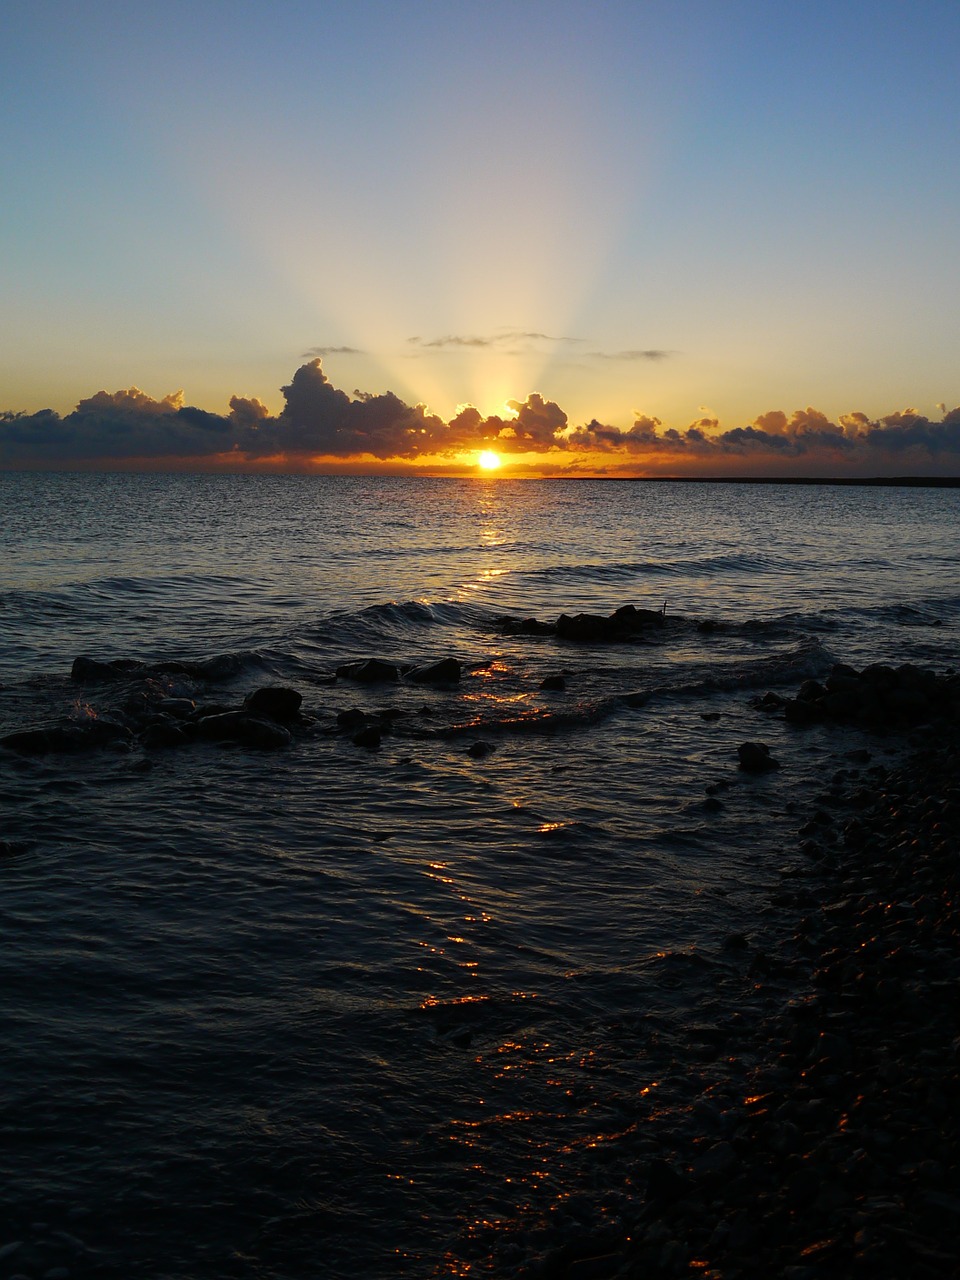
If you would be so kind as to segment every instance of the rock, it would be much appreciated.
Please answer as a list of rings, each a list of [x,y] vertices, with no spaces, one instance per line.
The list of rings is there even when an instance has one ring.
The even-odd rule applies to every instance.
[[[401,671],[398,665],[374,658],[370,658],[339,666],[336,673],[338,677],[348,679],[362,683],[370,683],[399,682]]]
[[[367,713],[358,708],[348,708],[338,713],[336,718],[339,727],[347,731],[355,730],[371,722],[373,718]]]
[[[242,711],[230,711],[219,714],[205,716],[197,722],[197,735],[205,740],[222,741],[234,741],[246,746],[263,749],[275,749],[289,745],[292,740],[290,733],[280,725],[253,717]]]
[[[564,691],[566,688],[566,681],[563,675],[546,676],[541,682],[539,688],[544,691]]]
[[[669,1203],[685,1197],[690,1189],[687,1178],[674,1166],[661,1158],[653,1158],[647,1169],[647,1199]]]
[[[177,747],[185,744],[188,740],[187,736],[179,726],[172,721],[158,720],[147,726],[142,735],[141,742],[144,747],[150,749],[165,749]]]
[[[117,680],[144,669],[144,664],[134,660],[122,659],[104,662],[82,654],[74,660],[71,670],[71,680],[83,683],[100,683]]]
[[[665,605],[663,611],[637,608],[628,604],[617,609],[609,620],[625,630],[637,631],[649,628],[663,628],[665,621]]]
[[[354,745],[369,750],[378,750],[381,744],[382,734],[380,728],[373,725],[368,725],[353,736],[352,741]]]
[[[824,715],[819,702],[798,698],[787,700],[784,705],[784,716],[787,722],[796,725],[803,726],[822,722]]]
[[[736,748],[739,760],[739,766],[744,772],[762,773],[780,769],[780,764],[770,754],[767,744],[747,741]]]
[[[244,699],[244,708],[252,715],[280,723],[286,723],[297,719],[302,702],[302,694],[292,689],[280,686],[266,686],[257,689]]]
[[[797,697],[803,701],[809,702],[822,698],[826,691],[824,687],[817,680],[809,679],[802,682],[798,691]]]
[[[519,619],[506,616],[498,619],[497,628],[501,633],[509,635],[529,635],[544,636],[556,634],[556,627],[552,624],[543,622],[535,618]]]
[[[560,638],[580,642],[608,642],[620,638],[623,632],[609,617],[584,613],[574,615],[561,614],[556,623],[556,633]]]
[[[445,658],[431,664],[416,667],[407,673],[407,679],[416,683],[427,684],[454,684],[459,682],[461,678],[461,664],[453,658]]]
[[[179,719],[189,719],[196,710],[196,704],[192,699],[171,697],[162,699],[156,704],[159,711]]]
[[[474,758],[480,759],[486,757],[494,750],[493,745],[483,741],[476,741],[467,750],[467,754]]]

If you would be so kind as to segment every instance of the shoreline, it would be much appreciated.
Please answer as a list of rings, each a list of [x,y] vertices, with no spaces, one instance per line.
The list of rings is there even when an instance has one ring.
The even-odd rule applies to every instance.
[[[797,846],[753,932],[728,937],[724,948],[740,961],[703,1003],[708,1011],[726,1010],[716,1023],[687,1027],[689,1094],[651,1112],[620,1140],[636,1149],[612,1152],[610,1196],[597,1192],[597,1201],[617,1205],[606,1221],[548,1248],[518,1272],[527,1280],[656,1280],[693,1275],[712,1280],[819,1280],[832,1277],[944,1280],[959,1274],[960,1150],[960,1009],[954,996],[960,984],[960,730],[953,724],[915,730],[894,765],[869,765],[866,751],[848,752],[833,781],[799,829]],[[612,1189],[625,1155],[634,1164],[620,1193]]]

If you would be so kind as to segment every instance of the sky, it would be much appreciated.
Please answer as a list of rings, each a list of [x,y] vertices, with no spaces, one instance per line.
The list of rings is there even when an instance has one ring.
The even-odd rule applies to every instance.
[[[634,0],[299,2],[0,0],[0,466],[474,471],[480,451],[499,456],[502,474],[960,474],[960,163],[960,4],[955,0]]]

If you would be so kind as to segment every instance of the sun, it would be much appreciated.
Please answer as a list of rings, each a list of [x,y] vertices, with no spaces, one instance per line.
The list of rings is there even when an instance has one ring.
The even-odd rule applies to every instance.
[[[482,450],[477,457],[477,464],[482,470],[491,471],[498,469],[501,465],[501,458],[497,453],[491,450]]]

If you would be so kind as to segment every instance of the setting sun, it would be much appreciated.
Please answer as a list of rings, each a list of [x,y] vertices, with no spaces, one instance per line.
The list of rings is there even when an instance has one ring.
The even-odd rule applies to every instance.
[[[477,464],[481,469],[489,471],[497,469],[501,466],[501,458],[497,453],[491,450],[484,450],[479,453],[477,459]]]

